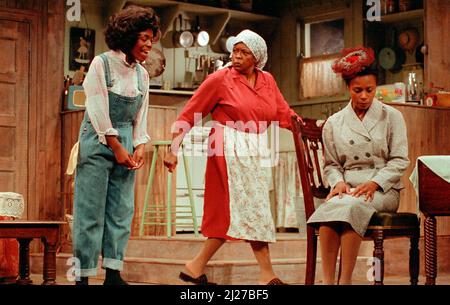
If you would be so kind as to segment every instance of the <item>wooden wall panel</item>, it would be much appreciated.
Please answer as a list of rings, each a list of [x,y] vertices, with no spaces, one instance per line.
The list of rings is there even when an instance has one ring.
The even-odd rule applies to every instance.
[[[425,57],[425,85],[432,83],[436,86],[445,88],[446,90],[450,90],[450,60],[449,56],[450,34],[450,0],[428,0],[423,2],[425,3],[425,42],[428,47],[428,53]]]
[[[167,175],[168,171],[164,168],[163,162],[167,149],[158,150],[158,155],[155,172],[154,180],[151,191],[151,197],[149,202],[153,205],[156,203],[160,204],[162,213],[157,221],[162,225],[149,225],[145,227],[144,235],[166,235],[166,229],[164,225],[165,214],[164,214],[167,195],[166,189],[167,187]],[[148,132],[152,141],[167,140],[171,139],[170,127],[176,119],[176,108],[172,107],[156,106],[150,106],[148,118]],[[132,236],[139,236],[139,227],[143,211],[145,195],[150,169],[151,161],[153,157],[154,149],[153,145],[146,145],[145,164],[136,174],[135,195],[135,211],[132,226]],[[175,187],[175,173],[172,177],[172,198],[175,199],[176,192]],[[172,230],[176,229],[173,225]],[[145,216],[152,216],[151,214]]]
[[[415,166],[418,157],[424,155],[450,155],[450,108],[430,108],[422,106],[412,106],[400,104],[391,104],[400,111],[401,111],[405,120],[407,127],[410,164],[402,180],[406,188],[401,193],[401,197],[399,211],[415,212],[417,209],[416,195],[409,178]],[[450,217],[440,217],[437,219],[438,231],[438,235],[450,235]]]

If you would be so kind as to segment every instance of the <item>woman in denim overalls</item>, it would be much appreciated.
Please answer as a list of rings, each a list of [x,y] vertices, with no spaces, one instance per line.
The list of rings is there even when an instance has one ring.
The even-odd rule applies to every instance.
[[[88,284],[88,276],[96,276],[98,258],[101,252],[103,259],[102,267],[106,269],[106,276],[104,284],[128,284],[119,276],[123,266],[124,252],[129,238],[134,210],[134,190],[135,170],[141,168],[144,162],[144,144],[150,140],[146,130],[147,122],[149,75],[139,63],[146,59],[154,41],[160,36],[158,18],[151,9],[132,6],[123,10],[112,17],[105,32],[105,40],[111,50],[95,57],[91,65],[83,85],[87,97],[85,115],[80,128],[78,160],[75,179],[73,251],[80,264],[80,272],[76,284]]]

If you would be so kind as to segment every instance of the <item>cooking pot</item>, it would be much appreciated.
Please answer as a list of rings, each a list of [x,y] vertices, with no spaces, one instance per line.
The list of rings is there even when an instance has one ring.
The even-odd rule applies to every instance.
[[[178,47],[182,47],[187,48],[192,46],[194,41],[194,37],[192,33],[190,31],[186,30],[182,30],[182,23],[183,19],[181,13],[179,16],[180,30],[175,32],[173,40],[175,46]]]
[[[220,44],[220,46],[223,52],[226,52],[231,53],[233,49],[234,44],[236,39],[235,36],[227,36],[229,37],[224,36],[222,37],[221,37],[219,42]]]

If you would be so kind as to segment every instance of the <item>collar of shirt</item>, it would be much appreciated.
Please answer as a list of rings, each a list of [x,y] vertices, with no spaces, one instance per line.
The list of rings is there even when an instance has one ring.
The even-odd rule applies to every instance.
[[[115,58],[122,62],[122,63],[128,67],[135,68],[137,62],[135,61],[131,64],[129,64],[126,60],[126,54],[120,50],[114,51],[116,50],[112,50],[111,53],[112,58]]]
[[[256,82],[254,88],[251,88],[248,81],[243,74],[240,73],[232,67],[231,68],[231,73],[233,78],[239,78],[242,83],[243,83],[251,89],[255,91],[259,90],[262,87],[266,85],[266,83],[263,71],[257,68],[255,68],[255,72],[257,76]]]

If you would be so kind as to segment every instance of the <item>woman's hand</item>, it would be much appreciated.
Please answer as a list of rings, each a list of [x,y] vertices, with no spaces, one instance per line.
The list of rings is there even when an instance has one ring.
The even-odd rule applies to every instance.
[[[302,119],[299,115],[296,115],[296,121],[302,124],[304,124],[303,120]]]
[[[120,148],[118,148],[115,150],[113,150],[117,163],[126,167],[131,170],[132,169],[134,169],[137,165],[133,158],[133,157],[121,144]]]
[[[176,155],[171,151],[169,151],[165,157],[164,160],[164,165],[168,168],[169,172],[171,172],[172,173],[175,168],[176,168],[178,160],[177,155]]]
[[[366,200],[372,201],[374,196],[375,191],[379,188],[379,185],[373,181],[369,181],[367,182],[359,185],[349,194],[355,197],[358,197],[365,194],[365,198],[364,201],[368,201]]]
[[[129,169],[132,169],[137,166],[136,162],[134,161],[133,157],[122,145],[119,141],[116,136],[106,136],[107,143],[108,145],[112,150],[115,156],[116,160],[117,163],[126,167]]]
[[[145,145],[143,144],[136,146],[133,156],[133,158],[136,164],[136,166],[131,169],[136,170],[140,168],[144,165],[144,161]]]
[[[343,197],[343,194],[349,194],[350,192],[350,186],[343,181],[341,181],[337,183],[326,198],[325,201],[327,201],[331,198],[337,195],[341,198]]]

